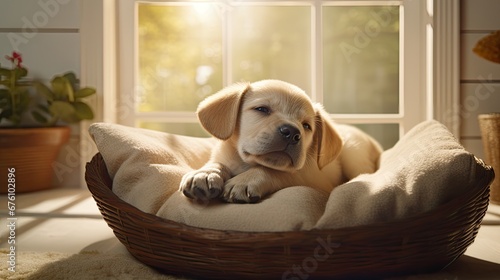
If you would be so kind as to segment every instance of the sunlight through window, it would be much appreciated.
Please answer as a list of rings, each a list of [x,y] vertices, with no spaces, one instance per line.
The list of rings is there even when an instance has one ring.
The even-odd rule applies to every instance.
[[[279,79],[298,85],[319,102],[323,103],[328,112],[362,119],[364,115],[377,115],[381,120],[386,115],[393,119],[396,115],[401,114],[400,57],[400,6],[392,4],[369,6],[358,4],[354,6],[338,5],[333,1],[256,2],[252,1],[189,2],[167,1],[161,2],[138,2],[138,90],[136,94],[138,114],[158,117],[138,119],[138,126],[197,136],[206,135],[194,119],[192,124],[173,121],[158,121],[163,112],[194,112],[199,102],[229,84],[241,81],[251,82],[263,79]],[[400,130],[398,122],[386,120],[380,123],[356,121],[356,125],[373,135],[387,147],[392,146],[399,138]]]

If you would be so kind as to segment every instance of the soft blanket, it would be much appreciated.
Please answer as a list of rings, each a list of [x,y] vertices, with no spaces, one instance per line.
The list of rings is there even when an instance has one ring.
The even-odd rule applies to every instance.
[[[216,202],[207,203],[188,199],[177,191],[182,175],[189,170],[200,168],[208,159],[215,140],[210,138],[196,138],[106,123],[98,123],[91,126],[89,131],[105,161],[110,175],[113,180],[113,192],[125,201],[145,212],[152,213],[164,218],[199,227],[227,230],[256,231],[282,231],[348,227],[405,218],[434,208],[452,199],[471,186],[475,163],[474,156],[466,151],[443,125],[435,121],[427,121],[418,125],[410,131],[391,149],[382,154],[380,169],[372,174],[364,174],[334,189],[329,196],[306,186],[298,186],[283,189],[257,204],[231,204]]]

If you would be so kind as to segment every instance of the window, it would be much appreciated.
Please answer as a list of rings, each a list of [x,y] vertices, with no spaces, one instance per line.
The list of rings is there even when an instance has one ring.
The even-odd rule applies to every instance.
[[[119,58],[120,104],[131,110],[118,110],[118,121],[123,124],[195,136],[206,136],[194,113],[199,102],[209,95],[232,83],[240,81],[254,81],[271,78],[284,80],[297,85],[309,93],[314,101],[321,102],[336,121],[354,124],[377,138],[385,148],[390,148],[406,130],[427,117],[427,107],[425,63],[426,52],[425,31],[420,15],[422,11],[421,1],[166,1],[142,1],[128,0],[119,2],[120,53]]]

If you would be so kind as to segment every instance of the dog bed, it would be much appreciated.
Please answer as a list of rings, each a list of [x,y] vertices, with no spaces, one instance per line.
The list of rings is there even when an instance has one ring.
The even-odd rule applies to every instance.
[[[197,203],[188,200],[176,191],[180,178],[186,171],[200,167],[207,159],[214,140],[185,137],[109,124],[92,125],[90,132],[100,152],[87,166],[86,180],[104,218],[117,237],[137,259],[148,265],[173,274],[217,279],[258,278],[304,279],[308,277],[375,277],[416,272],[427,272],[443,268],[462,254],[473,241],[488,206],[489,185],[494,177],[493,170],[462,148],[445,127],[433,120],[419,125],[406,134],[394,147],[382,154],[380,168],[376,173],[362,175],[338,187],[327,196],[304,186],[283,189],[260,203],[251,205],[240,205],[217,203]]]

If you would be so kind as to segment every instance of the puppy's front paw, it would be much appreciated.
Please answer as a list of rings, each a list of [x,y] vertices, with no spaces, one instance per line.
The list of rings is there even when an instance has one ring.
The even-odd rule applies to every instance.
[[[255,178],[249,180],[244,176],[238,175],[228,180],[224,186],[224,190],[223,197],[225,201],[235,203],[256,203],[260,201],[264,194],[263,191],[263,186],[257,182],[256,182]]]
[[[183,177],[181,181],[179,190],[186,196],[192,199],[198,199],[207,200],[219,197],[222,192],[223,187],[226,180],[229,176],[228,171],[221,165],[214,164],[210,166],[205,166],[200,169],[186,173]]]

